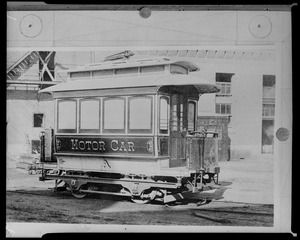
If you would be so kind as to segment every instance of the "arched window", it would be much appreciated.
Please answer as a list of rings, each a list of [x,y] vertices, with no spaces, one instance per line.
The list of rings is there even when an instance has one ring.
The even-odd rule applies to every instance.
[[[160,98],[159,113],[159,133],[162,134],[168,134],[169,126],[169,99],[166,97],[162,97]]]
[[[191,102],[188,103],[188,131],[195,131],[196,114],[196,104],[197,103],[189,101]]]
[[[188,74],[188,69],[181,66],[180,65],[172,64],[170,67],[170,73],[173,74]]]

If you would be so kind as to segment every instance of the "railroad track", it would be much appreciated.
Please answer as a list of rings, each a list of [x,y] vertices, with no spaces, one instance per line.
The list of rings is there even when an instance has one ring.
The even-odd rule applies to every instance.
[[[52,191],[47,191],[47,193],[43,192],[44,193],[39,193],[28,191],[20,190],[22,191],[18,190],[8,190],[5,192],[14,193],[15,193],[27,195],[33,195],[42,196],[46,197],[44,196],[50,197],[48,196],[53,197],[58,197],[55,195],[53,195],[49,194],[54,192]],[[70,194],[70,198],[74,198],[71,196]]]
[[[208,209],[201,208],[192,210],[192,214],[193,216],[216,222],[223,223],[232,223],[232,221],[237,221],[235,220],[244,221],[253,221],[253,218],[260,217],[269,218],[273,218],[274,214],[270,212],[262,211],[252,211],[247,210],[243,211],[236,210],[232,210],[229,208],[230,210],[226,209],[226,206],[225,209],[216,209],[212,208]],[[260,204],[256,204],[242,203],[242,202],[239,204],[246,204],[252,206],[257,206]],[[249,216],[248,218],[242,217],[244,216]],[[234,203],[232,202],[224,202],[227,203]],[[211,216],[213,215],[218,215],[216,216]],[[236,203],[238,202],[233,202]],[[234,207],[237,208],[239,207]]]

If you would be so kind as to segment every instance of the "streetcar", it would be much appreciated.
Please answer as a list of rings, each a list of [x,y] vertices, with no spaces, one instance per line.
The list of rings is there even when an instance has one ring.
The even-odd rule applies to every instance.
[[[54,189],[67,190],[75,197],[82,198],[89,194],[107,194],[128,197],[135,203],[147,203],[154,200],[166,203],[192,199],[205,203],[222,198],[225,189],[220,186],[218,179],[220,171],[218,155],[217,133],[204,130],[197,131],[197,122],[199,97],[203,94],[212,94],[220,91],[217,85],[207,83],[190,73],[200,70],[198,66],[192,62],[164,57],[158,57],[139,59],[131,59],[132,52],[127,51],[120,54],[109,56],[102,62],[82,66],[72,69],[66,70],[68,76],[65,82],[44,89],[40,91],[52,94],[54,100],[55,122],[53,129],[45,129],[41,135],[41,150],[40,159],[42,170],[40,181],[54,180]]]

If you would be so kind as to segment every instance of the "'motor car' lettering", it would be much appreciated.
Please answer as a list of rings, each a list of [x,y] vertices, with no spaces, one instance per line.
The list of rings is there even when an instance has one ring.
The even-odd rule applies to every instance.
[[[73,150],[77,149],[76,150],[78,149],[78,145],[77,144],[78,140],[77,139],[73,140],[75,139],[71,139],[71,147],[72,145],[71,149]]]
[[[78,141],[78,139],[70,139],[71,141],[71,148],[72,150],[91,151],[104,151],[106,150],[104,141],[92,141],[82,140]],[[134,142],[125,142],[117,140],[111,140],[110,147],[112,151],[120,151],[120,152],[124,151],[133,152],[135,151],[134,146]]]
[[[77,149],[84,151],[91,151],[89,150],[98,151],[105,151],[105,142],[103,141],[86,141],[82,140],[78,142],[78,139],[71,139],[71,149],[74,150],[79,150]]]
[[[88,136],[90,137],[82,136],[56,136],[55,139],[56,153],[78,153],[82,154],[119,155],[154,155],[154,150],[149,151],[149,142],[154,142],[153,138],[149,137],[126,137]]]
[[[134,143],[132,142],[127,142],[125,145],[125,142],[120,142],[120,144],[118,140],[112,140],[111,143],[111,149],[114,151],[126,151],[130,152],[131,151],[135,151],[134,148]]]

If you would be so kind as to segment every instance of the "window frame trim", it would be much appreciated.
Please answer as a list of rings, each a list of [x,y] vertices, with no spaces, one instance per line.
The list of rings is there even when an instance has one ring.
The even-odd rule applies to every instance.
[[[160,74],[164,74],[166,71],[166,64],[162,64],[158,65],[151,65],[143,66],[139,66],[139,75],[145,75]],[[146,73],[144,72],[143,74],[142,69],[143,68],[148,68],[155,67],[157,66],[163,66],[163,70],[161,71],[146,72]]]
[[[117,96],[115,97],[103,97],[102,100],[102,125],[101,129],[102,133],[121,133],[125,134],[126,132],[126,109],[127,101],[126,97],[123,97]],[[124,119],[123,129],[105,129],[105,101],[109,100],[113,100],[111,99],[118,100],[123,100],[124,106],[124,110],[123,121]]]
[[[91,79],[92,77],[92,71],[90,70],[87,70],[83,71],[78,71],[70,72],[70,80],[74,80],[85,79]],[[77,78],[72,77],[72,74],[77,73],[84,73],[87,72],[89,73],[89,76],[83,77],[75,77]]]
[[[197,110],[196,112],[197,108],[197,104],[196,101],[190,100],[188,100],[188,115],[189,113],[189,105],[191,102],[194,106],[194,120],[193,122],[194,126],[193,130],[189,130],[189,116],[188,118],[189,114],[187,117],[188,126],[187,127],[187,131],[196,131],[197,119],[197,115],[196,117],[197,113]]]
[[[173,63],[175,64],[170,64],[170,71],[169,69],[171,75],[172,74],[179,74],[188,75],[189,73],[189,72],[188,68],[186,68],[178,64],[177,64]],[[181,68],[186,70],[186,73],[178,72],[177,71],[175,72],[173,71],[172,73],[172,66],[180,67]]]
[[[33,128],[43,128],[44,126],[44,115],[46,114],[42,113],[33,113]],[[35,117],[34,116],[36,115],[43,115],[42,122],[40,127],[36,127],[35,124],[35,120],[34,122]]]
[[[56,114],[57,112],[56,121],[57,127],[56,125],[57,133],[77,133],[78,128],[77,124],[78,126],[77,118],[78,120],[78,99],[66,98],[68,99],[58,99],[57,102],[56,107],[57,105]],[[75,129],[59,129],[59,104],[62,102],[75,102]]]
[[[232,114],[232,103],[215,103],[215,112],[216,114],[227,115],[231,116]],[[222,113],[221,109],[221,105],[226,105],[224,106],[225,108],[225,113]],[[228,113],[226,112],[227,106],[228,104],[230,107],[230,113]],[[217,105],[220,105],[220,111],[218,114],[217,109]]]
[[[88,97],[90,98],[82,98],[78,100],[79,113],[78,116],[78,133],[93,133],[97,134],[101,133],[101,106],[101,99],[93,97]],[[81,126],[81,103],[85,101],[90,101],[92,100],[97,101],[99,104],[99,128],[97,129],[83,129],[79,126]]]
[[[158,106],[159,104],[158,111],[158,134],[164,136],[169,136],[170,134],[170,97],[167,95],[160,95],[159,98],[159,102]],[[161,133],[160,130],[161,130],[160,128],[161,106],[161,99],[166,99],[168,104],[167,115],[167,133]]]
[[[129,96],[127,99],[127,106],[128,104],[127,113],[127,133],[130,134],[152,134],[153,132],[154,127],[153,126],[154,123],[153,118],[154,116],[153,111],[154,103],[154,99],[153,95],[138,95],[136,96]],[[139,98],[149,99],[151,100],[150,123],[151,128],[149,129],[130,129],[130,100],[134,99],[138,99]]]

